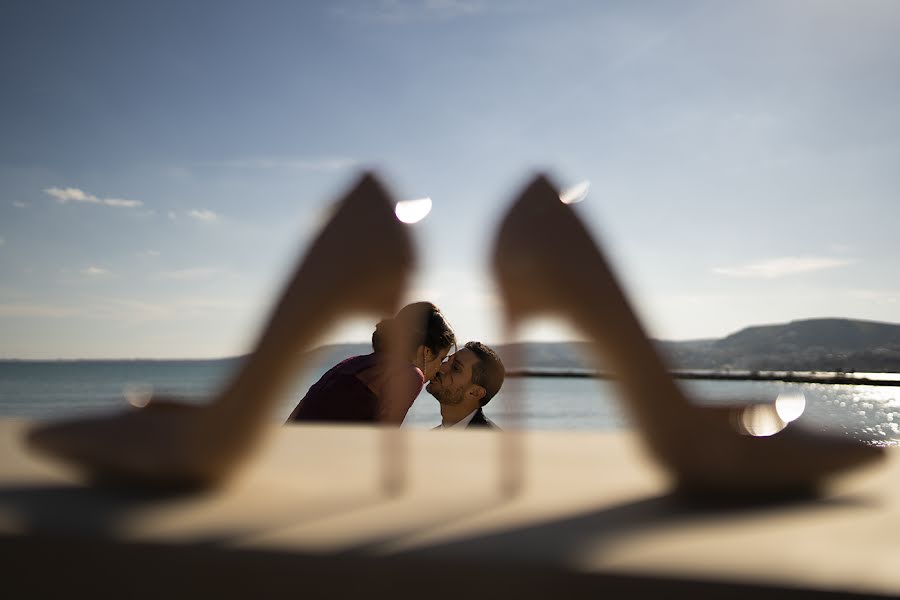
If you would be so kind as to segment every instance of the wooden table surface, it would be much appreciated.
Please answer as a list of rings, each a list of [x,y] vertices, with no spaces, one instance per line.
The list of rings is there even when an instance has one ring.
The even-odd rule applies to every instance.
[[[240,477],[223,489],[199,494],[162,496],[133,490],[98,489],[84,485],[78,473],[28,454],[21,443],[24,421],[0,420],[0,560],[7,597],[56,596],[74,591],[121,597],[202,596],[239,597],[369,596],[382,597],[482,597],[514,594],[519,597],[595,597],[599,594],[664,597],[684,592],[699,597],[900,597],[900,451],[892,448],[885,463],[834,483],[821,499],[717,509],[687,505],[670,494],[666,477],[646,461],[632,433],[529,432],[520,435],[524,487],[518,495],[507,498],[499,488],[503,434],[483,431],[402,431],[360,427],[291,426],[274,429],[270,441]],[[396,496],[385,493],[381,481],[388,443],[405,445],[406,488]]]

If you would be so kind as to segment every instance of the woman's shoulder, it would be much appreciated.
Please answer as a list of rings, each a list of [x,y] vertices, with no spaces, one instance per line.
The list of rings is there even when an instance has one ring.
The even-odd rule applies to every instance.
[[[378,357],[373,353],[364,355],[353,356],[345,359],[332,368],[333,371],[339,371],[349,373],[354,373],[379,366]]]

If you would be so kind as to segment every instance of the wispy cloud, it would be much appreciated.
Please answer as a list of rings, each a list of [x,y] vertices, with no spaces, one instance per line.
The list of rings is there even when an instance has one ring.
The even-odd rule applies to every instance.
[[[163,272],[159,273],[159,277],[166,279],[185,281],[208,279],[224,272],[222,268],[199,267],[201,268],[190,268]]]
[[[311,171],[335,171],[349,168],[358,164],[357,160],[344,157],[321,157],[317,158],[301,157],[253,157],[219,161],[211,161],[199,163],[198,166],[207,167],[241,169],[277,169]]]
[[[853,260],[824,257],[782,257],[738,266],[713,268],[713,272],[722,275],[733,277],[770,279],[842,267],[853,263]]]
[[[346,2],[332,8],[334,15],[355,20],[391,23],[406,23],[424,21],[446,20],[475,15],[485,12],[489,6],[487,2],[475,0],[375,0],[377,1]]]
[[[27,203],[19,201],[15,201],[11,204],[16,208],[25,208],[29,205]]]
[[[210,210],[204,209],[196,209],[188,211],[188,216],[197,220],[208,222],[214,221],[218,219],[218,215],[214,212]]]
[[[95,195],[89,194],[80,189],[68,187],[66,188],[51,187],[43,190],[47,194],[55,198],[59,203],[64,204],[70,202],[96,204],[113,207],[128,208],[134,208],[142,206],[144,202],[134,200],[115,198],[99,198]]]
[[[153,249],[148,249],[138,253],[138,256],[142,258],[152,258],[160,256],[161,252],[157,250]]]
[[[90,266],[80,272],[82,274],[89,277],[97,277],[104,276],[110,274],[108,270],[101,267],[94,266]]]

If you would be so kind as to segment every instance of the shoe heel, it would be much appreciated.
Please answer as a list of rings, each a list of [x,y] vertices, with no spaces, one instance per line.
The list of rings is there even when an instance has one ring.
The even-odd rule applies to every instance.
[[[535,297],[533,283],[537,279],[541,279],[541,265],[534,262],[531,255],[520,253],[519,249],[527,246],[529,238],[537,233],[532,229],[532,224],[540,221],[541,205],[533,200],[548,193],[555,194],[549,182],[542,176],[537,176],[523,191],[514,202],[515,210],[510,210],[500,226],[494,245],[492,264],[494,275],[504,312],[503,336],[506,343],[513,342],[517,337],[521,324],[533,317],[543,314],[556,312],[547,297]],[[525,488],[525,452],[523,435],[521,431],[521,382],[517,379],[508,381],[504,396],[509,399],[508,404],[511,410],[510,425],[498,439],[499,490],[502,496],[509,498],[518,495]],[[514,355],[514,364],[520,363]]]
[[[506,498],[511,498],[520,494],[526,486],[525,473],[525,445],[523,434],[522,404],[521,399],[523,395],[521,378],[511,378],[507,380],[504,392],[504,401],[509,409],[508,419],[504,425],[504,431],[498,435],[498,479],[500,496]],[[509,343],[515,340],[521,321],[519,313],[514,310],[506,310],[503,329],[503,341]],[[520,356],[515,352],[505,359],[513,364],[521,364]],[[504,301],[504,307],[508,306]]]

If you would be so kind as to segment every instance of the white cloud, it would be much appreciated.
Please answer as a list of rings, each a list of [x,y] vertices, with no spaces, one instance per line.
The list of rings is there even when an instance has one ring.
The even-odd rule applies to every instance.
[[[188,216],[198,220],[203,221],[209,222],[214,221],[218,219],[218,215],[214,212],[210,210],[202,209],[195,209],[188,212]]]
[[[173,211],[168,211],[167,215],[169,219],[173,221],[177,220],[177,216],[175,212]]]
[[[82,274],[91,277],[97,277],[107,275],[110,273],[107,269],[95,266],[89,266],[89,267],[81,271]]]
[[[138,256],[145,258],[149,258],[156,257],[160,256],[161,252],[153,249],[149,249],[138,253]]]
[[[158,275],[162,278],[183,281],[187,281],[207,279],[222,273],[224,269],[216,268],[201,267],[199,268],[190,268],[163,272]]]
[[[61,203],[72,201],[99,203],[99,199],[94,196],[90,196],[81,190],[76,188],[61,188],[53,187],[51,188],[46,188],[44,191],[55,198]]]
[[[344,157],[322,157],[318,158],[298,157],[254,157],[220,161],[202,162],[199,166],[224,168],[245,169],[281,169],[311,171],[335,171],[350,168],[358,164],[357,160]]]
[[[28,206],[28,204],[23,202],[17,201],[13,201],[12,205],[17,208],[24,208]]]
[[[130,208],[142,206],[142,202],[134,200],[111,198],[102,200],[102,203],[108,206],[121,207],[126,207]]]
[[[804,273],[836,268],[852,264],[853,260],[822,257],[783,257],[732,267],[718,267],[713,269],[713,273],[734,277],[771,279]]]
[[[96,204],[114,207],[134,208],[142,206],[143,202],[135,200],[112,198],[101,199],[96,196],[89,194],[78,188],[64,188],[52,187],[44,189],[44,192],[53,197],[60,203],[74,202]]]

